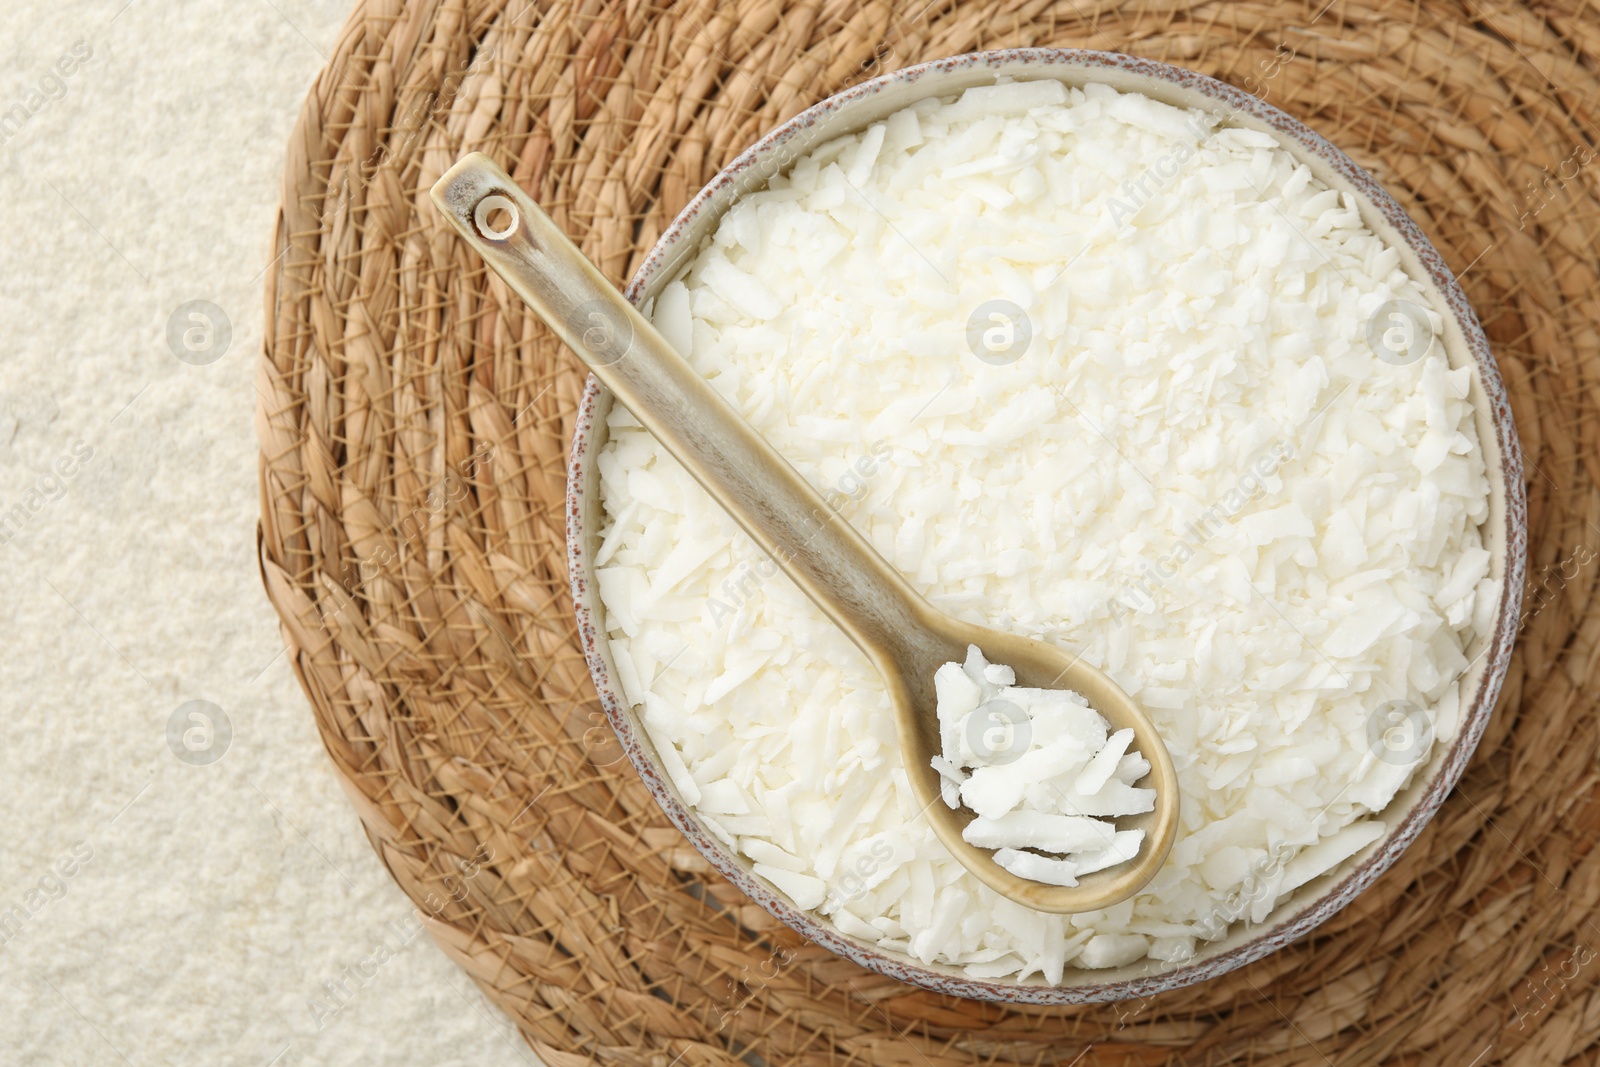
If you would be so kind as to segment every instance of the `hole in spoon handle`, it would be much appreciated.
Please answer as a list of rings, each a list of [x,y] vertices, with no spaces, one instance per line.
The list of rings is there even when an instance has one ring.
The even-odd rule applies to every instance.
[[[501,193],[492,193],[480,199],[473,212],[473,219],[480,235],[490,240],[504,240],[516,231],[520,218],[515,204]],[[496,219],[502,220],[502,225],[495,226]]]

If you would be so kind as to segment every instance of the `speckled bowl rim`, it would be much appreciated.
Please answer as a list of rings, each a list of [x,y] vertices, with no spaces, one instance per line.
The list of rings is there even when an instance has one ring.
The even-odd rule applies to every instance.
[[[1033,65],[1125,72],[1195,91],[1229,108],[1232,116],[1253,118],[1322,160],[1369,201],[1416,256],[1458,324],[1477,371],[1495,433],[1503,483],[1505,536],[1504,581],[1494,634],[1478,658],[1486,660],[1476,693],[1464,707],[1459,734],[1411,810],[1377,842],[1306,886],[1326,885],[1319,895],[1301,900],[1304,887],[1255,927],[1261,931],[1245,943],[1224,948],[1226,941],[1203,944],[1192,961],[1177,967],[1145,961],[1106,971],[1068,970],[1072,984],[978,980],[943,965],[928,966],[845,935],[822,917],[800,910],[762,881],[705,829],[679,798],[613,681],[598,614],[590,605],[584,515],[596,414],[605,391],[591,374],[583,395],[569,459],[567,490],[567,554],[578,632],[603,708],[628,757],[667,816],[718,871],[763,908],[809,939],[864,967],[932,991],[974,999],[1041,1005],[1086,1004],[1146,996],[1214,978],[1255,961],[1301,937],[1339,911],[1389,867],[1422,830],[1460,778],[1485,729],[1508,668],[1518,626],[1526,552],[1526,504],[1520,449],[1504,384],[1478,320],[1451,270],[1414,222],[1369,174],[1333,145],[1295,119],[1253,95],[1200,73],[1123,54],[1071,49],[1025,48],[967,54],[916,65],[852,87],[810,108],[774,129],[725,168],[691,201],[659,239],[625,292],[636,305],[693,251],[682,244],[700,213],[719,209],[719,196],[731,202],[739,179],[809,127],[847,105],[928,76],[989,68],[998,76]],[[1131,968],[1151,972],[1122,977]]]

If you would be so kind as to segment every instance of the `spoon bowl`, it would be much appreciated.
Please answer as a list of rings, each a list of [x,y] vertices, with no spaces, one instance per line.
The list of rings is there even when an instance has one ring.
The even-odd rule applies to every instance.
[[[1039,641],[961,622],[931,607],[878,552],[681,357],[503,170],[481,153],[469,154],[443,175],[430,192],[435,203],[458,232],[800,587],[872,660],[885,682],[894,710],[907,773],[924,816],[954,858],[992,889],[1028,908],[1057,913],[1096,911],[1126,899],[1148,883],[1167,857],[1176,834],[1179,797],[1176,774],[1161,738],[1141,709],[1110,679],[1077,656]],[[961,832],[974,813],[946,806],[931,759],[941,754],[934,675],[942,663],[964,660],[969,645],[976,645],[990,662],[1012,667],[1021,686],[1078,691],[1115,729],[1132,728],[1137,749],[1152,766],[1143,783],[1157,792],[1154,811],[1117,820],[1119,828],[1145,830],[1139,853],[1129,862],[1084,876],[1076,886],[1054,886],[1019,877],[995,864],[992,851],[967,843]]]
[[[1077,655],[1041,641],[962,622],[925,604],[926,615],[890,665],[878,664],[889,687],[912,788],[941,842],[964,866],[989,887],[1020,904],[1044,912],[1075,913],[1103,909],[1136,894],[1159,871],[1176,837],[1180,792],[1171,757],[1155,728],[1135,702],[1111,679]],[[961,833],[976,814],[966,807],[951,809],[942,800],[939,774],[931,768],[930,759],[942,753],[933,677],[940,664],[964,659],[969,645],[977,645],[989,662],[1013,668],[1018,686],[1072,690],[1083,696],[1114,730],[1132,728],[1135,748],[1149,763],[1151,770],[1138,784],[1156,791],[1153,811],[1115,819],[1118,830],[1142,830],[1145,834],[1138,854],[1126,863],[1079,876],[1076,887],[1050,885],[1019,877],[993,862],[994,850],[970,844]]]

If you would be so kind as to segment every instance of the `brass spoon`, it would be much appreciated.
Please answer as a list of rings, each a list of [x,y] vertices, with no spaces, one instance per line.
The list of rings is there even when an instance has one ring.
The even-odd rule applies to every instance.
[[[885,681],[895,712],[906,770],[924,814],[947,850],[984,883],[1017,903],[1045,912],[1068,913],[1103,909],[1140,891],[1163,863],[1175,838],[1180,795],[1170,756],[1150,720],[1114,682],[1079,658],[1042,642],[958,621],[930,606],[813,487],[678,354],[504,171],[480,152],[459,160],[431,189],[432,200],[464,238],[800,587],[870,657]],[[938,666],[965,659],[968,645],[977,645],[991,663],[1012,666],[1019,685],[1077,690],[1115,729],[1129,727],[1151,770],[1144,782],[1157,790],[1154,812],[1117,819],[1119,828],[1145,830],[1140,852],[1125,864],[1080,877],[1077,887],[1052,886],[1012,875],[993,861],[993,851],[966,843],[961,832],[974,813],[946,806],[930,758],[941,753],[934,680]]]

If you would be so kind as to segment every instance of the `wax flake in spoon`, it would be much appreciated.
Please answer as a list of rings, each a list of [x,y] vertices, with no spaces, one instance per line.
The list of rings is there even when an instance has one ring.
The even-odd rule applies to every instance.
[[[1136,857],[1143,838],[1142,830],[1117,830],[1113,818],[1153,811],[1157,793],[1133,785],[1148,773],[1151,765],[1132,748],[1133,730],[1110,731],[1108,723],[1075,691],[1018,687],[1011,667],[988,663],[977,646],[969,646],[966,663],[947,662],[934,674],[943,754],[930,761],[941,776],[942,799],[953,809],[965,805],[977,815],[962,833],[968,843],[995,850],[995,862],[1015,875],[1051,885],[1075,886],[1079,876],[1114,867]]]

